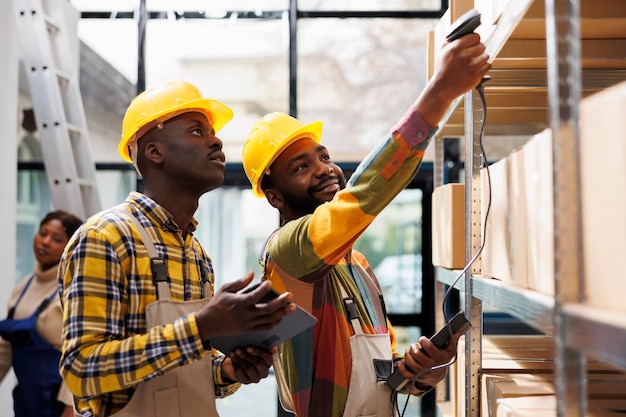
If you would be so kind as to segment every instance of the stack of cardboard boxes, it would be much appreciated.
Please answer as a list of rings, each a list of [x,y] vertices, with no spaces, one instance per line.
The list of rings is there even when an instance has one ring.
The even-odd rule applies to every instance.
[[[583,256],[586,301],[593,306],[626,311],[621,295],[626,291],[626,259],[623,255],[626,244],[626,200],[623,196],[626,191],[626,140],[618,134],[626,128],[626,82],[585,98],[581,101],[580,136],[580,168]],[[552,134],[549,129],[535,136],[524,146],[490,167],[492,206],[487,225],[486,241],[482,259],[483,274],[550,295],[554,295],[554,226]],[[489,197],[486,169],[482,169],[482,200],[485,207]],[[573,187],[577,179],[571,178]]]
[[[581,137],[580,160],[583,252],[586,304],[602,309],[626,320],[626,304],[621,300],[626,291],[626,163],[626,118],[626,81],[583,100],[581,106]],[[508,157],[493,164],[482,172],[482,203],[484,212],[491,201],[481,265],[482,275],[547,294],[554,294],[554,228],[552,138],[550,130],[544,130]],[[482,417],[501,417],[524,416],[541,411],[542,415],[555,415],[552,337],[519,337],[483,338],[482,351]],[[464,265],[465,225],[465,197],[463,184],[447,184],[436,188],[433,194],[433,265],[460,270]],[[615,409],[623,413],[626,407],[626,371],[612,364],[599,361],[588,361],[589,416],[611,416]],[[464,347],[461,341],[456,371],[452,373],[457,384],[451,397],[456,404],[453,408],[457,417],[464,417]],[[523,396],[527,402],[510,398]]]
[[[619,0],[580,0],[582,96],[579,115],[571,116],[580,123],[578,171],[580,178],[571,178],[571,187],[579,186],[581,258],[560,261],[582,262],[584,279],[582,304],[601,312],[596,317],[610,316],[612,323],[626,326],[626,303],[621,299],[626,292],[626,131],[626,81],[604,89],[606,71],[626,71],[626,9]],[[496,279],[518,287],[555,297],[555,243],[569,236],[555,236],[554,173],[553,132],[548,128],[547,100],[537,104],[541,117],[528,113],[542,127],[533,131],[526,144],[514,150],[507,156],[481,172],[481,236],[485,243],[480,262],[481,275],[488,279]],[[552,336],[484,336],[482,340],[480,417],[556,416],[557,403],[555,386],[553,340]],[[461,270],[466,264],[465,188],[463,184],[446,184],[433,191],[433,264],[439,267]],[[545,71],[547,62],[545,8],[544,0],[536,0],[494,60],[494,94],[502,83],[498,70],[507,69]],[[626,414],[626,370],[600,358],[588,358],[587,367],[588,415],[597,417],[622,416]],[[454,20],[471,8],[477,8],[482,15],[482,25],[477,31],[485,42],[489,40],[510,2],[503,0],[451,0],[450,9],[429,36],[428,71],[431,75],[446,33]],[[451,414],[457,417],[471,416],[465,408],[465,348],[462,337],[458,347],[459,357],[450,374]],[[488,123],[499,123],[497,105],[491,107],[487,93]],[[512,109],[511,116],[516,123],[524,119]],[[611,343],[611,340],[590,340],[590,343]],[[444,130],[444,136],[455,136],[451,131]],[[456,124],[453,114],[448,123]],[[489,206],[489,218],[484,219]]]
[[[550,295],[554,295],[554,226],[552,132],[548,129],[531,138],[525,145],[505,158],[481,170],[481,188],[482,220],[486,225],[483,238],[485,243],[481,259],[482,275]],[[626,311],[622,298],[626,291],[626,258],[623,254],[626,246],[626,137],[622,132],[626,131],[626,81],[582,100],[581,107],[580,168],[583,256],[586,301],[593,306]],[[463,184],[446,184],[433,191],[433,265],[460,270],[465,264],[465,196]],[[572,187],[577,183],[572,177]]]
[[[521,336],[484,336],[482,346],[482,361],[480,417],[507,417],[531,415],[556,416],[556,392],[554,374],[555,367],[552,338],[548,336]],[[589,358],[587,368],[588,410],[590,416],[617,416],[626,414],[626,374],[618,367],[608,362]],[[465,417],[465,345],[463,337],[458,344],[458,359],[450,372],[451,380],[451,395],[454,417]]]

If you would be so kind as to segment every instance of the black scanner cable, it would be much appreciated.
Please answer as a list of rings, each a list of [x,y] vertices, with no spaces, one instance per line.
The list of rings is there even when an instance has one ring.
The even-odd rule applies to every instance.
[[[476,253],[460,272],[444,294],[441,307],[445,320],[445,324],[450,336],[450,342],[454,347],[454,356],[449,362],[424,369],[416,373],[416,374],[407,386],[409,387],[407,397],[400,413],[398,417],[403,417],[407,408],[410,396],[418,377],[427,372],[449,367],[457,361],[457,346],[454,340],[452,331],[445,307],[452,290],[461,278],[481,254],[485,246],[487,222],[491,208],[492,194],[491,178],[486,153],[484,146],[484,134],[487,112],[487,107],[484,90],[484,84],[490,80],[492,76],[486,75],[476,87],[476,89],[481,101],[481,126],[479,134],[479,144],[483,160],[482,165],[486,171],[488,186],[488,198],[483,225],[483,231],[481,245]],[[391,398],[393,410],[399,410],[399,406],[397,396],[398,392],[394,391]]]

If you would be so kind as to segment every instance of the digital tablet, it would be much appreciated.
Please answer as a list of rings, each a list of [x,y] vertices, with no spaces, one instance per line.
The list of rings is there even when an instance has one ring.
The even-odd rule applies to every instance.
[[[298,305],[296,305],[296,310],[281,319],[278,325],[268,330],[244,333],[233,335],[223,335],[214,337],[210,339],[211,345],[226,355],[238,347],[245,347],[252,345],[268,350],[290,339],[300,333],[314,326],[317,322],[316,318]],[[260,301],[260,303],[265,303],[275,298],[279,295],[275,290],[271,289]],[[249,292],[255,289],[259,284],[255,284],[243,292]]]

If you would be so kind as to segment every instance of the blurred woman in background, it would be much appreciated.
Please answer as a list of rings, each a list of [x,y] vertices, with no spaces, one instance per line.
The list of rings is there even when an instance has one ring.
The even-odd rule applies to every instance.
[[[63,210],[57,210],[48,213],[41,222],[38,232],[34,238],[33,247],[36,260],[33,273],[21,280],[14,289],[8,303],[8,317],[0,322],[0,382],[12,367],[17,378],[17,385],[13,391],[15,417],[73,417],[73,400],[71,394],[63,382],[59,372],[59,364],[61,353],[63,314],[58,291],[57,276],[58,263],[69,239],[82,223],[81,219]]]

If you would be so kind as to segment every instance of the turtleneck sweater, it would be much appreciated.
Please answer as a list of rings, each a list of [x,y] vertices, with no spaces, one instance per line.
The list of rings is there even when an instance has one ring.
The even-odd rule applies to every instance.
[[[43,271],[37,261],[34,266],[35,277],[17,306],[13,318],[17,320],[30,317],[44,300],[54,292],[58,292],[58,283],[57,278],[58,264]],[[40,314],[36,322],[36,329],[40,336],[60,352],[62,343],[62,333],[63,313],[60,298],[57,294]],[[11,345],[0,337],[0,381],[2,381],[10,369],[12,360]],[[15,306],[24,288],[27,284],[32,274],[28,274],[14,288],[8,302],[8,310]],[[68,405],[72,405],[73,401],[71,393],[63,383],[56,399]]]

